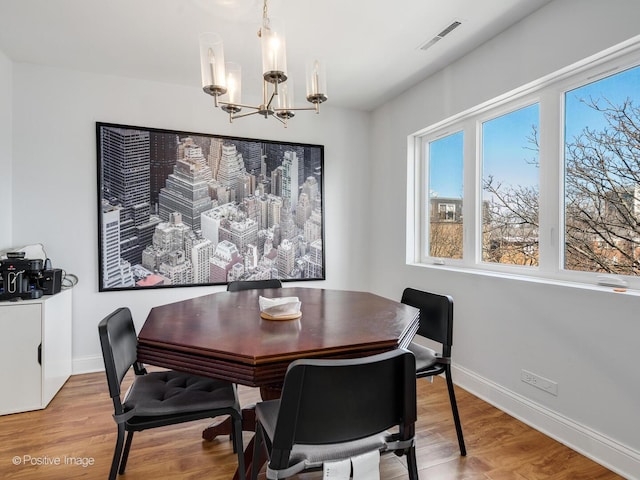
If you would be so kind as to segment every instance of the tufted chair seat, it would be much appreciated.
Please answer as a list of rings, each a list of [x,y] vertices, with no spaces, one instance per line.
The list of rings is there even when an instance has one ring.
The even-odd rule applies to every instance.
[[[235,395],[233,390],[227,382],[174,371],[164,371],[160,372],[152,372],[138,377],[127,394],[123,403],[125,412],[135,410],[135,416],[128,420],[133,424],[137,417],[144,417],[162,416],[222,408],[234,403]],[[143,418],[137,420],[144,422]]]

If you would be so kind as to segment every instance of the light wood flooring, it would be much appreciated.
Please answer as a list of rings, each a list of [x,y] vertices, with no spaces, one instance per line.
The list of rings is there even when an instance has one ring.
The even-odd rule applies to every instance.
[[[460,388],[456,389],[468,455],[460,457],[444,380],[437,378],[431,383],[425,379],[418,380],[417,460],[421,480],[509,480],[566,479],[613,480],[621,477],[487,404]],[[116,435],[112,406],[103,372],[71,377],[45,410],[0,416],[0,479],[107,479]],[[230,480],[236,467],[236,459],[227,436],[210,442],[201,440],[201,431],[211,422],[202,421],[139,432],[134,438],[126,473],[118,478],[123,480],[179,478],[188,479]],[[407,479],[404,459],[389,454],[381,460],[381,480]],[[241,404],[246,405],[259,401],[258,390],[240,386]],[[299,475],[300,480],[322,479],[321,471]],[[245,446],[252,436],[248,431],[244,436]]]

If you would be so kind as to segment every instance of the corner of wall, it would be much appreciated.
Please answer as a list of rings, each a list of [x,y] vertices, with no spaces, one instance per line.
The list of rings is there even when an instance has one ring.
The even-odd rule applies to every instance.
[[[12,145],[13,131],[13,63],[0,49],[0,177],[4,180],[0,189],[0,205],[4,205],[0,212],[0,224],[4,226],[0,231],[0,248],[10,247],[12,239],[12,196],[12,175],[13,149]]]

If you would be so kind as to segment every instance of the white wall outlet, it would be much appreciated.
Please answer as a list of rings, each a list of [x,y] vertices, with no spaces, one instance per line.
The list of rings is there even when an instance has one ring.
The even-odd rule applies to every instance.
[[[559,395],[558,394],[558,384],[555,382],[523,369],[521,372],[521,380],[524,382],[534,386],[555,396]]]

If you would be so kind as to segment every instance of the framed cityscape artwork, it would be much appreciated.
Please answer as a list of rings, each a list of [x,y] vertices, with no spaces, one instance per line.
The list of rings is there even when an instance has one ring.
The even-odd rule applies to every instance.
[[[325,280],[323,184],[323,146],[175,131],[97,122],[99,275],[99,291],[224,284],[237,280],[279,279],[283,281]]]

